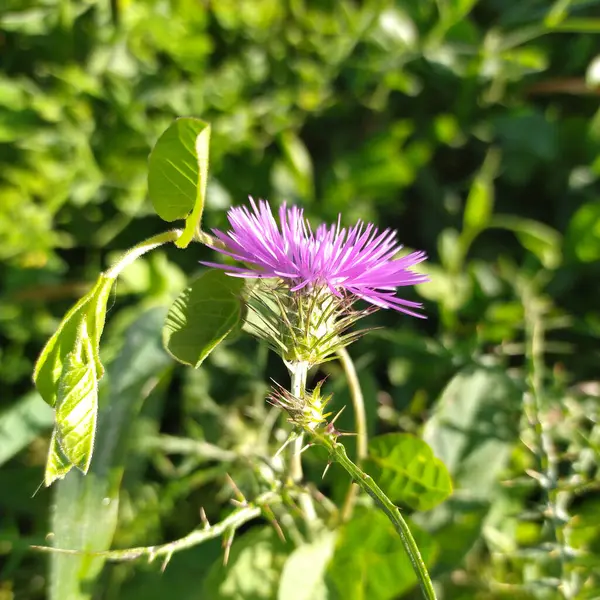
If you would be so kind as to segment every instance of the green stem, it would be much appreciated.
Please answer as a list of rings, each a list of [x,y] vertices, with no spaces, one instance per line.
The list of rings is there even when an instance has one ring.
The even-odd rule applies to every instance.
[[[356,452],[356,462],[359,467],[367,457],[368,453],[368,438],[366,416],[364,399],[355,367],[353,362],[349,354],[345,348],[341,348],[336,351],[346,375],[353,405],[355,419],[357,447]],[[358,490],[358,485],[352,481],[347,493],[341,513],[341,521],[348,521],[351,517]]]
[[[329,435],[325,435],[306,429],[311,434],[316,442],[327,448],[332,459],[345,469],[356,483],[367,493],[371,496],[377,505],[388,517],[399,535],[419,580],[424,597],[428,600],[436,600],[435,590],[417,545],[406,522],[398,509],[378,486],[371,477],[364,472],[348,458],[344,446],[336,441]]]
[[[534,436],[534,447],[537,457],[539,470],[544,477],[541,481],[546,498],[547,511],[546,516],[559,549],[560,573],[561,584],[558,590],[564,599],[570,599],[575,597],[577,585],[571,576],[569,556],[572,551],[569,545],[565,529],[570,517],[567,511],[568,495],[559,492],[559,461],[552,435],[544,421],[544,414],[548,409],[544,400],[543,383],[544,359],[544,328],[541,302],[533,290],[527,288],[523,294],[523,302],[525,318],[526,349],[525,354],[528,373],[527,377],[528,391],[523,398],[523,411]]]
[[[297,398],[303,398],[306,390],[306,383],[308,371],[308,364],[304,362],[299,362],[287,365],[291,376],[291,383],[290,390],[293,396]],[[303,475],[302,460],[301,453],[304,443],[304,437],[301,432],[291,445],[290,466],[290,476],[293,482],[298,484],[302,481]],[[301,493],[299,497],[299,502],[306,519],[310,523],[316,519],[316,514],[312,500],[309,493]]]
[[[99,552],[62,549],[43,546],[32,546],[33,549],[46,552],[54,552],[63,554],[100,556],[110,561],[124,561],[133,560],[145,556],[151,561],[158,557],[163,556],[167,562],[174,553],[192,547],[209,540],[223,535],[230,531],[234,531],[246,523],[260,516],[262,512],[262,506],[277,502],[279,498],[278,494],[269,492],[258,498],[252,505],[242,507],[234,511],[227,517],[214,525],[206,525],[202,528],[196,529],[184,537],[174,541],[160,545]]]
[[[307,375],[307,367],[306,363],[295,363],[288,366],[291,377],[291,381],[290,390],[293,396],[297,398],[302,398],[305,394]],[[294,483],[298,483],[302,480],[303,472],[301,458],[301,450],[303,446],[303,436],[301,433],[291,445],[290,468],[290,476]]]
[[[109,279],[115,279],[122,271],[122,270],[131,264],[138,258],[144,254],[160,246],[170,242],[174,242],[178,240],[182,234],[182,230],[174,229],[157,235],[147,239],[139,243],[130,249],[109,269],[103,275]]]

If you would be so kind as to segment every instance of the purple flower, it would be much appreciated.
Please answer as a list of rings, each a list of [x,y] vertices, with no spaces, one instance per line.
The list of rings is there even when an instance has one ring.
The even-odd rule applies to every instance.
[[[422,304],[396,297],[396,287],[413,285],[429,281],[428,276],[410,271],[410,268],[426,259],[426,253],[419,251],[393,259],[402,246],[398,244],[395,231],[388,229],[380,232],[374,225],[361,222],[350,228],[341,228],[339,217],[337,224],[328,226],[323,224],[313,230],[303,214],[303,210],[295,206],[288,207],[284,204],[279,211],[279,227],[268,202],[260,200],[258,204],[250,197],[251,210],[247,207],[232,207],[227,214],[232,229],[226,233],[216,230],[212,231],[224,247],[214,249],[247,265],[240,267],[205,262],[206,265],[226,269],[230,275],[248,278],[278,278],[288,281],[292,292],[304,289],[327,286],[332,293],[339,297],[346,295],[355,296],[381,308],[391,308],[418,317],[423,316],[410,309],[420,309]]]

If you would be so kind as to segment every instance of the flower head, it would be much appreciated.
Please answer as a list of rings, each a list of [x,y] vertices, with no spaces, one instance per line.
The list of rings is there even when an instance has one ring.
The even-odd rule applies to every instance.
[[[267,201],[260,200],[258,204],[250,197],[251,210],[247,207],[233,207],[227,215],[232,229],[226,233],[216,230],[212,231],[223,246],[215,249],[245,264],[239,267],[210,263],[203,264],[225,269],[232,275],[249,278],[275,278],[287,282],[291,292],[326,288],[336,297],[360,298],[379,308],[390,308],[418,317],[423,317],[413,309],[420,309],[422,304],[397,297],[395,288],[427,282],[429,278],[410,269],[427,258],[426,253],[418,251],[399,258],[394,258],[402,246],[398,244],[396,232],[389,229],[381,231],[373,225],[360,222],[349,228],[341,228],[339,217],[336,225],[321,224],[314,231],[304,216],[302,208],[284,205],[279,209],[279,226]]]

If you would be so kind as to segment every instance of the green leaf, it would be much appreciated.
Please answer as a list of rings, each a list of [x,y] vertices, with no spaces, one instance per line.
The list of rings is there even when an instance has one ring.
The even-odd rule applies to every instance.
[[[96,368],[90,355],[85,363],[77,352],[73,351],[67,355],[64,370],[59,381],[56,409],[56,440],[67,460],[83,472],[87,473],[92,457],[98,406],[98,396]],[[87,340],[88,352],[91,352],[91,343]]]
[[[331,531],[327,531],[309,544],[301,545],[292,552],[285,564],[281,575],[277,596],[278,600],[328,600],[329,594],[325,580],[325,572],[334,552],[336,533]]]
[[[51,427],[54,421],[54,416],[52,410],[40,402],[40,396],[36,393],[31,393],[16,401],[12,406],[0,413],[0,466],[24,448],[39,435],[47,429]]]
[[[198,119],[192,118],[179,118],[158,139],[149,157],[148,174],[148,191],[155,211],[164,220],[170,222],[180,219],[186,219],[185,231],[176,243],[180,247],[185,247],[189,244],[201,221],[207,184],[209,157],[210,125]]]
[[[65,455],[57,439],[57,429],[54,429],[52,433],[44,475],[44,483],[46,487],[49,487],[54,481],[62,479],[74,466]]]
[[[212,351],[234,328],[240,321],[242,307],[241,294],[244,284],[244,279],[227,276],[221,269],[211,269],[194,281],[190,287],[183,291],[170,308],[163,329],[163,342],[169,353],[180,362],[197,368]]]
[[[86,311],[87,328],[91,343],[91,348],[95,364],[98,380],[104,375],[104,369],[99,357],[100,340],[104,327],[106,316],[107,304],[115,279],[101,273],[95,286],[92,291],[91,299]]]
[[[98,404],[97,390],[98,382],[104,373],[99,354],[99,344],[104,325],[107,304],[114,279],[101,274],[95,286],[67,313],[54,335],[50,338],[37,361],[34,372],[35,384],[45,401],[56,409],[56,424],[48,456],[44,479],[47,487],[57,479],[62,478],[74,465],[86,474],[92,457]]]
[[[444,390],[436,405],[436,410],[425,426],[423,437],[431,446],[436,455],[441,458],[451,474],[458,492],[473,499],[488,499],[493,495],[499,473],[507,464],[512,445],[518,438],[518,430],[520,402],[520,392],[515,384],[504,371],[479,368],[467,368],[456,375]]]
[[[102,377],[104,370],[99,357],[99,341],[103,330],[106,312],[106,307],[114,279],[101,274],[93,288],[68,311],[57,330],[45,345],[35,365],[33,377],[35,384],[43,399],[53,408],[56,404],[59,382],[63,374],[67,357],[77,346],[81,341],[81,333],[85,320],[85,328],[91,344],[91,349],[98,380]]]
[[[494,192],[493,181],[497,174],[500,163],[500,153],[495,150],[490,150],[487,154],[486,158],[479,172],[472,183],[466,203],[463,219],[463,225],[464,229],[472,239],[474,235],[484,229],[488,224],[493,210],[494,200]]]
[[[527,219],[510,215],[495,216],[491,221],[490,226],[509,230],[514,232],[520,242],[524,247],[535,255],[546,268],[551,269],[555,269],[560,265],[562,257],[561,244],[561,235],[554,229],[542,223],[531,219]]]
[[[435,457],[432,450],[427,443],[416,437],[408,434],[395,433],[374,437],[369,444],[369,458],[366,464],[367,469],[393,502],[406,505],[416,510],[429,510],[447,498],[452,492],[452,484],[448,471],[440,459]]]
[[[580,261],[590,263],[600,260],[600,200],[594,200],[583,205],[576,211],[569,224],[566,239],[566,245],[569,251]]]
[[[328,568],[328,581],[340,599],[390,600],[398,598],[417,584],[417,579],[409,558],[405,551],[401,541],[389,520],[377,510],[371,509],[356,512],[356,516],[340,530],[335,554]],[[424,532],[410,523],[410,528],[425,563],[430,565],[436,550],[434,541]]]
[[[56,331],[46,344],[35,365],[33,377],[35,384],[41,396],[50,406],[55,407],[58,389],[58,383],[63,371],[67,355],[74,350],[78,338],[80,326],[95,289],[79,300],[67,313]]]
[[[273,600],[276,596],[278,581],[290,548],[279,540],[273,529],[269,527],[262,527],[253,529],[242,536],[234,538],[227,566],[223,565],[222,558],[215,562],[206,578],[203,593],[198,596],[214,600]]]
[[[164,388],[158,384],[168,371],[171,362],[161,345],[160,328],[165,312],[162,307],[142,314],[127,330],[123,347],[107,367],[107,377],[100,390],[101,402],[98,417],[97,445],[101,451],[97,452],[86,476],[74,470],[56,485],[52,517],[53,547],[92,551],[104,551],[110,548],[116,526],[119,506],[119,491],[128,449],[132,439],[132,429],[144,400],[155,390],[162,392]],[[104,564],[104,558],[85,555],[69,555],[54,553],[51,555],[49,600],[88,600],[94,595],[94,583]]]
[[[487,177],[477,177],[474,181],[468,195],[464,213],[463,222],[465,229],[478,231],[486,227],[493,209],[494,197],[494,192],[492,183]]]

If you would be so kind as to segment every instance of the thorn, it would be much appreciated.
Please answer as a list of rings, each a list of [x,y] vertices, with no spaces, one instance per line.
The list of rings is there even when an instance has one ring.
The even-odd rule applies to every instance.
[[[210,528],[210,524],[206,515],[205,511],[203,507],[200,507],[199,511],[200,513],[200,518],[203,525],[204,529],[208,529]]]
[[[283,451],[292,441],[296,439],[297,435],[296,433],[292,433],[287,439],[284,443],[275,454],[273,458],[277,458]]]
[[[165,557],[161,566],[161,573],[164,573],[168,564],[170,561],[172,557],[172,552],[169,552]]]
[[[346,406],[343,406],[338,412],[332,420],[331,419],[330,425],[333,425],[335,422],[343,412],[345,410]]]
[[[296,503],[289,493],[285,492],[284,493],[284,500],[286,504],[290,506],[293,512],[299,517],[303,517],[303,515],[302,511],[298,505]]]
[[[243,494],[227,472],[225,476],[227,481],[233,490],[235,495],[238,502],[245,506],[247,505],[247,501]]]
[[[321,477],[323,480],[332,463],[330,462],[328,462],[325,468]]]
[[[311,442],[307,444],[301,449],[300,448],[299,454],[301,454],[305,452],[308,449],[314,445],[314,443],[311,443]]]
[[[280,540],[285,543],[286,539],[282,529],[275,516],[272,510],[269,506],[265,504],[262,509],[266,517],[274,528]]]
[[[42,481],[33,493],[31,497],[32,498],[33,498],[37,495],[40,490],[44,485],[44,481]]]
[[[227,566],[229,560],[230,552],[233,541],[235,534],[235,529],[229,529],[225,534],[223,540],[224,555],[223,560],[223,566]]]

